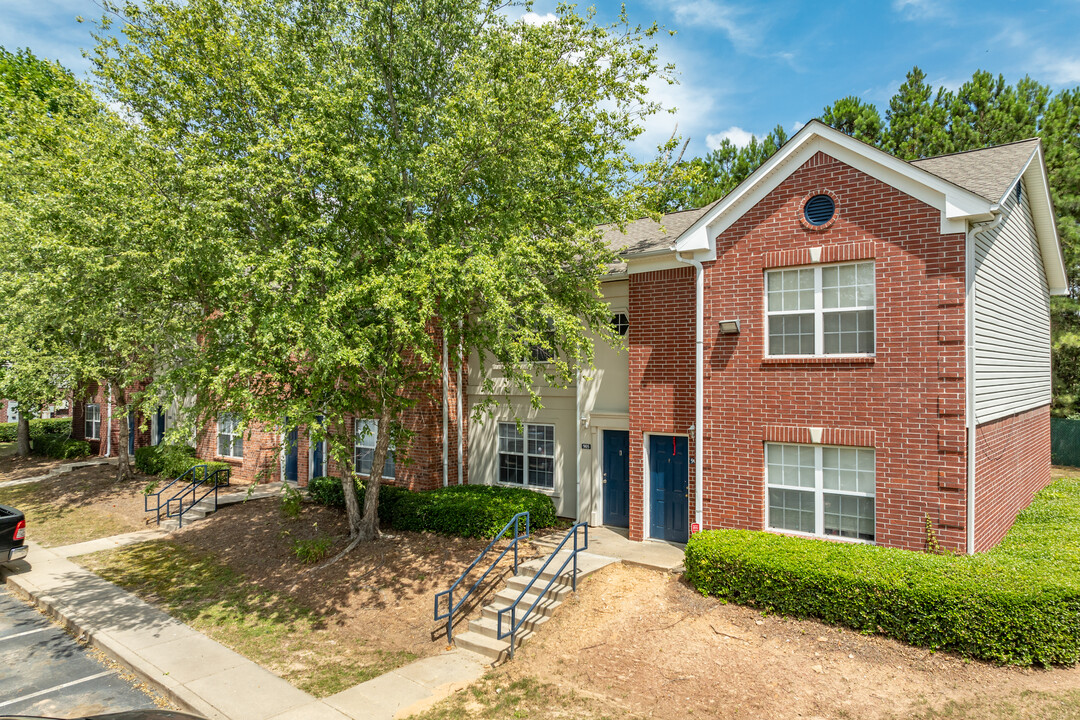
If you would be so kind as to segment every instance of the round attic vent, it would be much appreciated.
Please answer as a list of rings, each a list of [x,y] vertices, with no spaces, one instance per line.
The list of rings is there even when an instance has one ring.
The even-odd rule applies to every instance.
[[[807,221],[814,226],[821,226],[826,224],[832,219],[835,212],[835,201],[829,194],[820,194],[812,197],[805,203],[804,214]]]

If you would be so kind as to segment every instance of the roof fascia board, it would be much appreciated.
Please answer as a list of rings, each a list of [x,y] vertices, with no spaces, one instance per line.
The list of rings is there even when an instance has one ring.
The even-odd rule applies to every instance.
[[[632,275],[656,271],[685,268],[687,264],[676,261],[673,249],[669,248],[660,252],[652,253],[648,256],[636,256],[627,258],[627,275]]]
[[[696,222],[679,237],[675,247],[678,252],[709,251],[710,259],[715,257],[714,238],[733,224],[740,216],[774,189],[792,172],[819,150],[942,211],[942,233],[958,233],[966,231],[966,220],[990,220],[995,205],[980,196],[813,120],[801,138],[797,135],[747,179],[742,185]],[[778,172],[788,165],[792,166],[788,172]]]
[[[1069,290],[1066,268],[1056,223],[1054,209],[1041,142],[1024,170],[1006,192],[1006,196],[1010,193],[1022,177],[1027,180],[1029,201],[1036,227],[1037,239],[1041,252],[1049,289],[1050,295],[1067,295]],[[1032,192],[1033,184],[1038,188],[1038,192]],[[1034,162],[1037,155],[1038,163]]]

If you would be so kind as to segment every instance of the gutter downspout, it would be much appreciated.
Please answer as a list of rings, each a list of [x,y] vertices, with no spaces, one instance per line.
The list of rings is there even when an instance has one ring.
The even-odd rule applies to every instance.
[[[107,388],[107,400],[106,441],[106,457],[111,457],[111,428],[112,406],[112,383],[110,382]]]
[[[575,491],[576,517],[576,522],[581,522],[582,511],[581,480],[582,467],[581,436],[582,423],[581,406],[581,389],[582,375],[579,367],[575,372],[575,437],[576,487]]]
[[[693,258],[685,259],[676,251],[675,260],[695,267],[695,400],[694,440],[695,521],[701,529],[703,513],[702,503],[703,495],[703,438],[704,434],[703,407],[704,320],[703,316],[704,288],[704,275],[702,262]]]
[[[463,408],[462,385],[463,345],[460,339],[462,326],[459,320],[459,335],[458,354],[456,372],[456,378],[457,384],[456,388],[457,416],[456,428],[457,434],[457,481],[458,485],[464,484],[463,449]]]
[[[444,487],[449,485],[448,468],[448,431],[449,411],[448,407],[449,397],[448,383],[449,379],[447,338],[444,331],[442,339],[442,482]]]
[[[993,220],[983,223],[973,223],[968,229],[965,255],[966,275],[965,302],[965,387],[965,420],[967,435],[966,531],[967,555],[975,554],[975,490],[976,454],[975,377],[975,239],[980,234],[998,227],[1004,218],[1004,214],[998,211],[997,216]]]

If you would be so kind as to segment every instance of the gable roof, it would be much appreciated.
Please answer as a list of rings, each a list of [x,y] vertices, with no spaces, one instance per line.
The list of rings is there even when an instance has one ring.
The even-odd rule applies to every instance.
[[[1028,189],[1034,223],[1051,294],[1067,294],[1067,280],[1040,141],[1036,139],[908,163],[813,119],[728,195],[706,207],[664,216],[660,223],[646,219],[631,222],[623,233],[613,226],[604,227],[604,240],[626,259],[669,253],[673,263],[678,253],[706,253],[697,259],[708,260],[715,258],[715,238],[819,150],[941,210],[941,233],[967,233],[972,224],[991,220],[999,211],[999,203],[1023,176]]]
[[[1000,202],[1009,191],[1025,169],[1040,145],[1038,137],[1003,145],[911,161],[911,165],[925,170],[954,184],[972,191],[992,202]]]

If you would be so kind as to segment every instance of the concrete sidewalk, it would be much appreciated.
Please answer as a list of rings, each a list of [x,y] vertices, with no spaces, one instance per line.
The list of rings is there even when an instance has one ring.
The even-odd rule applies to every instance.
[[[62,474],[70,472],[75,469],[107,464],[115,465],[118,461],[114,458],[104,458],[93,460],[81,461],[63,464],[41,475],[1,482],[0,483],[0,488],[15,486],[37,482]]]
[[[420,710],[480,677],[486,668],[482,657],[458,649],[418,661],[325,699],[316,699],[247,659],[67,559],[71,555],[125,544],[136,533],[53,550],[45,549],[31,542],[28,559],[0,567],[0,574],[13,591],[29,599],[72,631],[159,689],[176,704],[215,720],[391,720]]]

